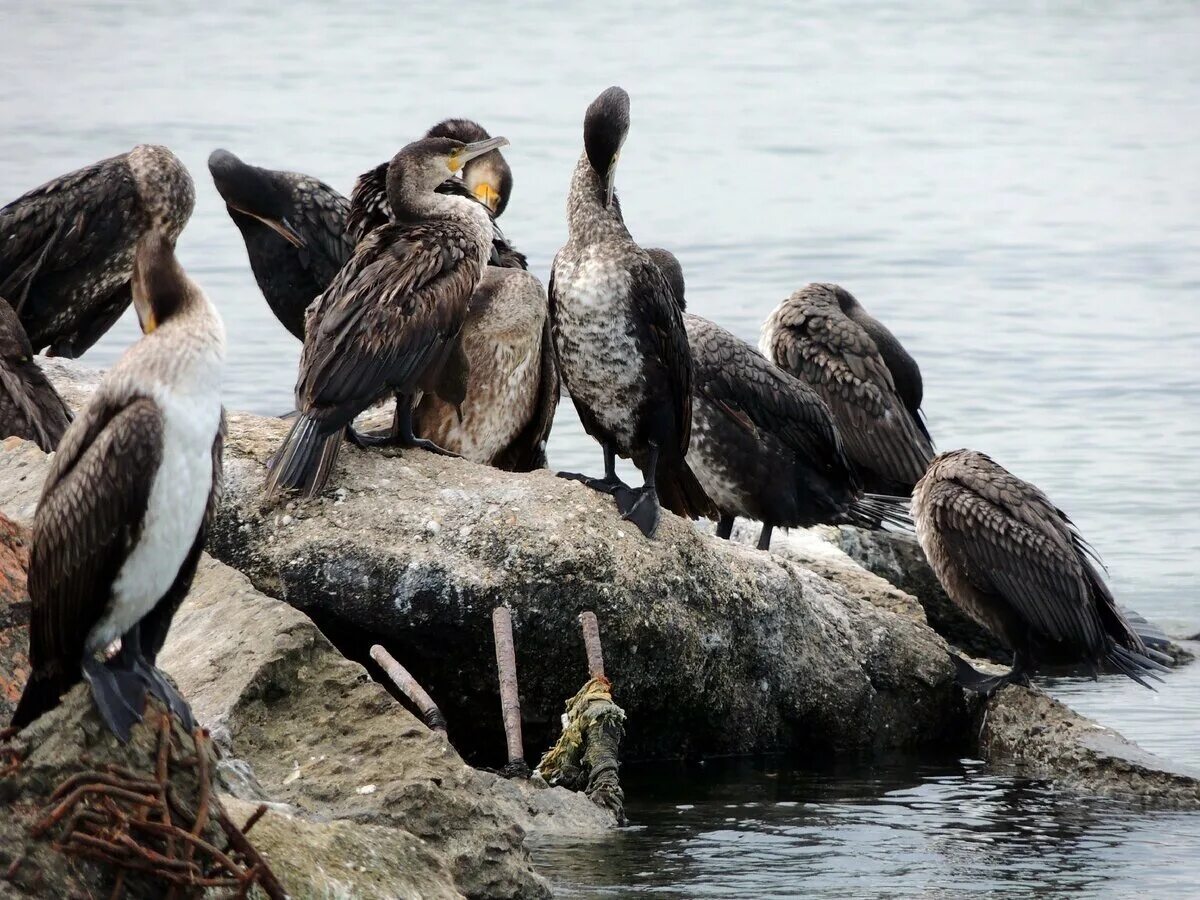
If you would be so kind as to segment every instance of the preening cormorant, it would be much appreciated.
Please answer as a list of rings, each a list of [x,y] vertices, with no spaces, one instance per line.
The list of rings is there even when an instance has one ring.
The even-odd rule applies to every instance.
[[[603,445],[606,475],[598,479],[569,474],[592,487],[613,494],[623,516],[635,522],[645,535],[653,536],[659,520],[659,502],[683,517],[715,516],[717,512],[685,460],[691,433],[692,375],[687,333],[668,281],[651,257],[632,239],[613,200],[617,160],[629,127],[629,96],[621,87],[610,87],[591,103],[584,118],[584,151],[574,171],[567,204],[568,242],[555,256],[550,285],[551,321],[561,373],[585,430]],[[631,489],[615,475],[615,456],[632,457],[645,479],[643,488]]]
[[[87,350],[114,324],[130,303],[130,276],[138,238],[154,229],[173,242],[193,212],[194,186],[185,166],[165,147],[139,144],[130,152],[106,159],[48,182],[0,209],[0,296],[6,297],[17,313],[35,351],[49,347],[51,355],[77,357]]]
[[[34,521],[28,583],[32,603],[29,657],[32,672],[12,720],[20,728],[58,704],[60,696],[82,678],[89,682],[98,711],[114,734],[124,741],[140,716],[146,689],[163,699],[190,729],[193,723],[186,704],[153,666],[174,613],[188,592],[204,542],[205,528],[215,511],[221,483],[222,415],[220,387],[224,356],[224,333],[221,319],[200,288],[188,278],[174,257],[172,241],[159,231],[140,238],[132,270],[132,299],[145,335],[107,372],[92,398],[65,433],[51,464]],[[122,647],[107,664],[97,657],[119,636]]]
[[[686,313],[682,316],[687,330],[693,365],[693,428],[688,463],[720,513],[717,535],[729,538],[736,515],[762,522],[758,549],[768,550],[773,527],[806,527],[818,524],[856,524],[870,528],[882,519],[907,526],[907,499],[864,498],[859,480],[846,457],[829,409],[812,388],[775,366],[750,345],[705,318]],[[685,285],[682,269],[674,255],[655,247],[647,251],[664,272],[682,309]]]
[[[33,350],[16,314],[5,300],[0,296],[0,439],[13,436],[33,441],[45,452],[53,452],[71,420],[71,412],[33,358]]]
[[[470,144],[444,138],[426,138],[405,146],[388,165],[388,201],[398,221],[376,228],[358,243],[354,253],[325,292],[309,308],[296,391],[298,415],[282,448],[272,461],[267,491],[300,490],[308,497],[320,492],[336,459],[343,431],[366,407],[390,394],[397,398],[395,421],[389,434],[378,436],[351,435],[361,445],[395,444],[444,452],[432,442],[413,436],[411,403],[418,392],[433,391],[457,406],[464,398],[466,378],[458,338],[471,296],[482,277],[491,248],[492,224],[486,209],[475,200],[436,192],[438,185],[472,159],[508,143],[503,137]]]
[[[1098,570],[1098,559],[1067,516],[1036,487],[1014,476],[983,453],[963,449],[937,455],[913,491],[913,512],[919,541],[943,588],[962,610],[991,631],[1014,652],[1012,671],[1004,676],[985,676],[954,655],[960,682],[967,688],[987,693],[1008,682],[1024,682],[1039,663],[1085,663],[1097,670],[1103,662],[1149,688],[1144,678],[1162,670],[1118,608]]]
[[[346,228],[350,201],[322,181],[300,173],[271,170],[248,165],[227,150],[215,150],[207,162],[215,185],[225,202],[228,213],[241,232],[255,278],[273,313],[289,332],[302,341],[304,337],[304,313],[311,301],[324,291],[355,248]]]
[[[767,358],[814,388],[829,405],[850,459],[862,477],[868,492],[908,496],[935,452],[920,411],[923,387],[918,366],[886,327],[869,315],[849,292],[834,284],[811,284],[792,294],[770,314],[763,326],[760,347]]]

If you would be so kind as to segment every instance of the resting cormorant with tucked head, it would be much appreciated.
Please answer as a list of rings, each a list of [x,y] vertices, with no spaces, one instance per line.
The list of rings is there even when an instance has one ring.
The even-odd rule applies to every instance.
[[[624,517],[635,522],[647,537],[654,535],[659,519],[659,503],[682,516],[715,515],[715,509],[686,462],[692,415],[692,372],[687,333],[667,279],[646,252],[634,242],[614,201],[616,163],[629,126],[629,96],[620,87],[605,90],[588,108],[584,122],[584,151],[575,169],[568,198],[568,242],[554,258],[550,288],[551,321],[562,376],[586,431],[603,445],[606,475],[598,479],[569,474],[594,488],[613,494]],[[644,477],[644,487],[630,490],[615,474],[615,456],[632,457]]]
[[[33,441],[46,452],[53,452],[71,420],[70,411],[33,358],[32,348],[16,314],[4,299],[0,296],[0,438],[14,436]]]
[[[436,192],[438,185],[470,160],[507,143],[503,137],[467,145],[444,137],[416,141],[399,152],[388,168],[388,199],[399,221],[374,229],[358,244],[352,257],[309,310],[296,392],[298,415],[284,444],[272,462],[267,491],[298,490],[311,497],[323,489],[336,458],[343,430],[367,407],[390,394],[396,397],[395,421],[389,434],[352,437],[363,446],[389,444],[446,452],[412,433],[412,402],[417,392],[433,390],[454,404],[462,403],[466,378],[458,338],[472,293],[481,279],[491,246],[492,224],[486,209],[474,200]]]
[[[1096,669],[1104,662],[1148,688],[1143,676],[1162,670],[1118,608],[1097,568],[1097,558],[1069,519],[1036,487],[1016,477],[985,455],[968,449],[937,455],[913,492],[913,509],[919,541],[943,588],[962,610],[991,631],[1014,652],[1012,671],[1005,676],[983,676],[955,655],[960,683],[971,689],[987,693],[1008,682],[1024,682],[1039,663],[1085,663]]]
[[[921,416],[922,382],[918,366],[886,327],[869,315],[849,292],[834,284],[810,284],[784,301],[770,314],[763,327],[760,346],[767,358],[813,387],[829,405],[850,458],[862,477],[868,492],[908,496],[936,451]]]
[[[0,293],[13,305],[35,351],[49,347],[50,354],[74,358],[87,350],[115,323],[130,303],[130,278],[136,241],[150,230],[160,231],[173,242],[191,215],[194,203],[194,185],[185,167],[167,148],[153,145],[139,145],[130,152],[101,161],[48,182],[0,209]]]
[[[189,729],[194,725],[186,704],[153,666],[175,611],[189,590],[221,485],[222,414],[220,392],[225,333],[216,310],[175,261],[171,240],[157,231],[140,239],[132,271],[132,298],[145,335],[107,372],[85,409],[67,430],[52,461],[34,521],[28,583],[32,606],[30,626],[30,677],[12,720],[20,728],[58,704],[60,696],[82,678],[88,680],[99,712],[114,734],[124,741],[140,716],[146,689],[164,700]],[[98,657],[119,636],[122,644],[119,654],[107,664]]]
[[[717,534],[728,539],[737,515],[763,522],[758,549],[769,550],[772,528],[846,523],[872,527],[881,519],[911,526],[906,514],[907,499],[864,498],[858,479],[846,457],[828,407],[812,389],[765,359],[753,347],[706,319],[685,313],[693,370],[693,431],[687,461],[721,514]],[[677,259],[670,252],[655,248],[647,251],[664,272],[682,309],[684,305],[684,277]]]
[[[314,298],[324,291],[353,251],[354,243],[345,231],[350,201],[323,182],[303,174],[265,169],[248,165],[226,150],[215,150],[207,162],[215,185],[225,202],[228,213],[241,232],[255,278],[273,313],[289,332],[302,341],[304,337],[304,311]]]

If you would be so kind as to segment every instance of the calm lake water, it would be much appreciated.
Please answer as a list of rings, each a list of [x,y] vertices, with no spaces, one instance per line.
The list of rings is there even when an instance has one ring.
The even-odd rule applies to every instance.
[[[219,305],[231,335],[227,404],[268,414],[288,410],[299,347],[272,318],[253,281],[241,241],[210,183],[204,160],[221,146],[256,164],[309,172],[348,192],[354,177],[445,116],[468,115],[510,138],[516,191],[502,224],[542,278],[565,235],[563,203],[587,102],[611,82],[631,91],[633,123],[618,181],[627,220],[639,240],[675,249],[687,270],[691,307],[749,339],[778,300],[809,280],[840,281],[894,329],[923,367],[929,425],[940,447],[976,446],[1049,491],[1105,557],[1118,597],[1176,632],[1200,631],[1200,464],[1200,10],[1193,3],[936,4],[594,4],[576,11],[558,3],[411,8],[363,1],[340,10],[326,3],[252,4],[6,3],[0,11],[0,203],[58,174],[147,140],[170,145],[194,172],[198,208],[179,245],[183,262]],[[969,896],[1181,894],[1194,890],[1200,855],[1200,817],[1139,813],[991,775],[972,762],[908,762],[795,771],[782,764],[718,768],[685,778],[630,774],[632,828],[595,845],[539,847],[538,856],[561,889],[579,896]],[[1199,765],[1200,666],[1171,675],[1156,695],[1120,680],[1055,683],[1054,692],[1157,752]],[[550,449],[556,466],[600,469],[600,456],[564,402]],[[126,319],[88,358],[106,366],[136,334]]]

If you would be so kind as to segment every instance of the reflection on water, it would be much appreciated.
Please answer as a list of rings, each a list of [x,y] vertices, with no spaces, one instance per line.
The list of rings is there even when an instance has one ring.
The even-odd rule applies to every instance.
[[[975,761],[947,761],[939,765],[901,760],[826,772],[796,772],[771,762],[708,765],[705,772],[640,771],[625,779],[629,794],[637,798],[627,810],[635,826],[598,841],[560,840],[534,845],[535,862],[552,873],[559,896],[618,898],[648,895],[697,898],[834,897],[1087,897],[1158,896],[1194,885],[1194,860],[1200,849],[1200,818],[1187,814],[1147,813],[1115,801],[1085,800],[1058,794],[1041,783],[990,775]]]

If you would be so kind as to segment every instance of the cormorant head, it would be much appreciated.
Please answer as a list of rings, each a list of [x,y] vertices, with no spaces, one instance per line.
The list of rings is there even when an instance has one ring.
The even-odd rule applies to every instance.
[[[671,288],[675,300],[681,312],[686,310],[685,289],[685,282],[682,267],[676,256],[669,251],[661,248],[648,248],[646,252],[662,272]]]
[[[174,245],[162,231],[153,228],[139,240],[135,252],[131,281],[132,300],[143,332],[149,335],[185,305],[191,289],[187,276],[175,257]]]
[[[244,163],[229,151],[218,149],[209,154],[208,166],[215,185],[230,210],[256,219],[297,248],[306,246],[304,239],[288,220],[291,204],[289,195],[276,184],[270,172]]]
[[[615,172],[621,148],[629,130],[629,95],[621,87],[613,86],[601,93],[588,107],[584,121],[584,145],[589,163],[604,184],[604,201],[607,206],[612,204],[615,181]]]
[[[0,297],[0,360],[13,365],[25,363],[32,358],[33,350],[25,330],[21,323],[17,314],[4,297]]]
[[[511,170],[503,156],[497,149],[472,160],[463,167],[462,178],[470,192],[488,208],[494,218],[498,218],[505,210],[511,194],[513,177]],[[468,143],[491,139],[490,135],[480,124],[468,119],[447,119],[434,126],[427,132],[426,137],[444,137]]]
[[[427,137],[409,144],[396,154],[389,165],[387,177],[388,199],[398,216],[407,205],[406,199],[434,192],[447,178],[456,174],[473,160],[508,144],[508,140],[502,136],[468,143],[445,137]]]

